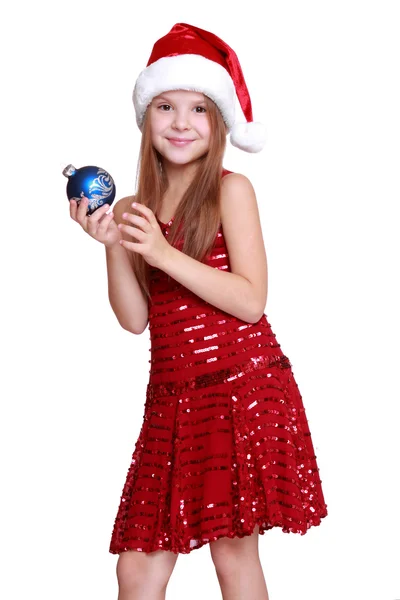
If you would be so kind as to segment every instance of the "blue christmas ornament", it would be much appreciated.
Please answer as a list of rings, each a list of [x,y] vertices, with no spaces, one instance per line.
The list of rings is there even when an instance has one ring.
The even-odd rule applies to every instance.
[[[106,203],[111,205],[115,197],[116,191],[115,184],[110,174],[103,169],[96,166],[86,166],[76,169],[71,163],[62,171],[63,175],[69,178],[66,189],[68,200],[74,199],[79,204],[83,196],[87,197],[89,200],[87,215],[91,215],[94,211]]]

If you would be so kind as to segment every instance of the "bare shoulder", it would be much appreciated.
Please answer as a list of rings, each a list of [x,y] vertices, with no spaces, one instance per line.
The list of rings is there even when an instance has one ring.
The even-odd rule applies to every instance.
[[[221,185],[220,203],[221,223],[230,263],[231,271],[245,278],[253,285],[255,302],[255,314],[261,316],[266,304],[268,282],[267,273],[267,260],[256,195],[252,183],[245,175],[238,173],[230,173],[223,177]]]
[[[249,211],[258,217],[258,206],[255,191],[251,182],[248,177],[240,173],[231,173],[224,176],[221,183],[221,192],[220,199],[221,219],[225,221],[229,219],[230,215],[239,217],[239,221],[242,217],[244,212],[249,213]]]
[[[238,186],[244,189],[247,187],[253,189],[251,182],[248,177],[243,174],[235,172],[231,172],[224,176],[221,181],[222,185],[221,187],[231,189]]]
[[[119,224],[124,221],[125,223],[127,222],[123,220],[122,215],[125,212],[130,212],[131,204],[134,200],[135,196],[127,196],[118,200],[112,207],[112,211],[114,214],[114,219],[118,225]]]

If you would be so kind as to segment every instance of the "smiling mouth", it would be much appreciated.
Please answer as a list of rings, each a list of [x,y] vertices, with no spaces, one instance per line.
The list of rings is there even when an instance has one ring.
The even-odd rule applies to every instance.
[[[193,142],[194,140],[179,139],[167,138],[170,143],[177,146],[185,146]]]

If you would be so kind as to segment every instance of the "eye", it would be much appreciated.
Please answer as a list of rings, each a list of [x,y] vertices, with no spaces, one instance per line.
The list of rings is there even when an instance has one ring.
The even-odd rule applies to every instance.
[[[171,108],[170,105],[166,104],[162,104],[164,105],[160,105],[159,108],[162,109],[163,107],[167,107]],[[169,111],[165,111],[163,112],[167,112]]]
[[[201,106],[197,106],[196,109],[196,111],[199,107],[200,108],[202,112],[206,112],[206,108],[205,108]]]

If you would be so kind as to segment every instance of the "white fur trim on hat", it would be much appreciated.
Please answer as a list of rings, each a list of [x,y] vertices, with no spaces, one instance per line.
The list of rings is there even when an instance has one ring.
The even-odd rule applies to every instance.
[[[235,123],[235,106],[236,92],[233,81],[226,69],[216,62],[196,54],[183,54],[174,56],[161,58],[144,69],[140,74],[136,82],[133,93],[133,101],[136,113],[137,126],[142,129],[143,121],[146,110],[153,98],[166,91],[180,89],[201,92],[211,98],[218,106],[229,131]]]
[[[234,124],[230,134],[230,140],[232,145],[244,151],[255,153],[261,151],[263,148],[267,139],[266,128],[264,124],[257,122],[246,122]]]

